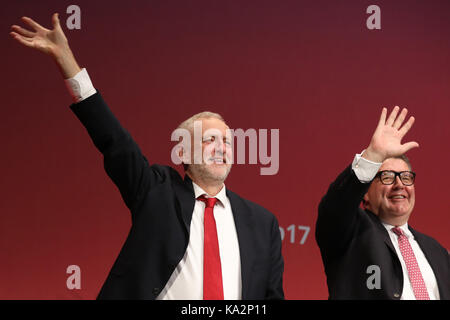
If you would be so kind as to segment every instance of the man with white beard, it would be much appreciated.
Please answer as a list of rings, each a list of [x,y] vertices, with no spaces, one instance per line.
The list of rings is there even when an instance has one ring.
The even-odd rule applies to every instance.
[[[58,14],[52,16],[53,29],[46,29],[28,17],[21,18],[32,30],[13,25],[11,36],[21,44],[44,52],[55,61],[74,100],[71,108],[85,127],[95,145],[103,155],[105,170],[119,189],[125,203],[131,212],[132,226],[126,241],[99,294],[98,299],[256,299],[284,299],[282,283],[284,263],[281,253],[281,238],[277,220],[273,214],[256,204],[242,198],[225,187],[224,182],[230,172],[232,155],[231,142],[228,127],[220,115],[208,112],[195,115],[181,124],[179,128],[191,131],[195,121],[200,121],[202,126],[202,141],[192,141],[191,145],[200,145],[203,159],[198,163],[185,160],[194,158],[195,148],[180,148],[179,155],[185,166],[185,177],[181,177],[176,170],[168,166],[150,165],[130,135],[121,125],[107,106],[101,95],[94,87],[85,68],[81,69],[76,61],[61,27]]]

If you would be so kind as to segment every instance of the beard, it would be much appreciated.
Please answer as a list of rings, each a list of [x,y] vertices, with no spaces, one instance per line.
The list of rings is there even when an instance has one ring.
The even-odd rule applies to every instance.
[[[203,181],[213,183],[223,183],[226,179],[231,169],[232,164],[207,164],[204,163],[200,164],[190,164],[187,170],[193,178]]]

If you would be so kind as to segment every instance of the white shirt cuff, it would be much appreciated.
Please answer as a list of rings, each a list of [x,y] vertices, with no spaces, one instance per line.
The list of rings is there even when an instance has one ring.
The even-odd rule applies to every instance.
[[[97,92],[94,87],[88,74],[86,69],[84,68],[72,78],[66,79],[65,83],[71,95],[74,102],[77,103],[89,97]]]
[[[363,154],[364,150],[360,154],[356,154],[352,164],[352,168],[360,182],[364,183],[368,183],[372,181],[375,177],[378,171],[382,164],[383,163],[377,163],[366,159],[361,156]]]

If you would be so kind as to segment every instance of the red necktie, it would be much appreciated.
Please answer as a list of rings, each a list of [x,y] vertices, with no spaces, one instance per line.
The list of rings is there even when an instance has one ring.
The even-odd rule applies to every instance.
[[[429,296],[419,267],[413,251],[408,239],[400,228],[396,227],[391,230],[398,236],[398,241],[401,253],[405,262],[408,272],[409,276],[412,286],[414,294],[417,300],[429,300]]]
[[[203,300],[224,300],[223,287],[221,265],[217,232],[213,211],[214,206],[217,200],[216,198],[208,198],[202,196],[197,199],[204,202],[205,202],[204,223],[204,258],[203,281]]]

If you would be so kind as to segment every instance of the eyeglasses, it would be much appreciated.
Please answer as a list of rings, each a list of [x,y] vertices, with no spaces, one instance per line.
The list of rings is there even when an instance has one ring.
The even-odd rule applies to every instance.
[[[410,171],[405,171],[397,172],[389,170],[385,170],[377,173],[376,177],[380,177],[379,178],[382,184],[387,185],[392,185],[395,181],[397,176],[399,177],[402,183],[406,186],[410,186],[414,184],[416,175],[414,172]]]

